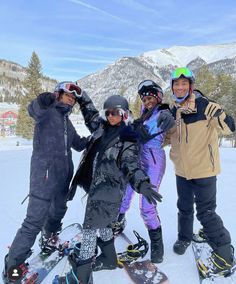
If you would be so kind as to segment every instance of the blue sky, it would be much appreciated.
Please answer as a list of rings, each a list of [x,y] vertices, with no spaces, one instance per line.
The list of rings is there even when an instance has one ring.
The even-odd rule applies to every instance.
[[[137,56],[146,51],[161,48],[166,48],[176,45],[190,45],[227,43],[236,41],[236,7],[235,0],[216,1],[212,0],[185,1],[171,0],[48,0],[0,0],[0,58],[13,61],[22,65],[27,66],[33,51],[37,53],[41,61],[43,74],[58,80],[76,80],[94,72],[101,70],[123,56]]]

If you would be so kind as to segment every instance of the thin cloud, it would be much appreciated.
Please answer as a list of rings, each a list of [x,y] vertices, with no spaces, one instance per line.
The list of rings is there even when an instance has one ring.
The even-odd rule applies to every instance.
[[[83,6],[87,8],[103,14],[112,18],[120,22],[127,23],[132,23],[128,20],[124,19],[112,14],[105,11],[101,9],[91,5],[78,0],[67,0],[70,2]]]
[[[72,57],[54,57],[55,60],[75,62],[93,63],[102,63],[104,64],[113,62],[114,59],[90,59],[86,58]]]

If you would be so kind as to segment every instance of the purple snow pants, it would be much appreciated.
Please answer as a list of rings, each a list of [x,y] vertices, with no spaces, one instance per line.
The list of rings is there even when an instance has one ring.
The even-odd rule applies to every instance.
[[[141,161],[142,167],[147,174],[150,178],[151,182],[155,187],[156,191],[159,191],[159,187],[161,183],[163,175],[164,175],[166,166],[166,160],[165,151],[162,149],[148,148],[146,147],[142,149],[141,157]],[[157,210],[156,206],[148,202],[147,199],[140,194],[139,200],[140,214],[144,221],[144,223],[148,230],[157,229],[160,225],[160,221]],[[123,198],[121,207],[119,212],[124,214],[129,209],[134,192],[131,186],[128,184],[125,194]]]

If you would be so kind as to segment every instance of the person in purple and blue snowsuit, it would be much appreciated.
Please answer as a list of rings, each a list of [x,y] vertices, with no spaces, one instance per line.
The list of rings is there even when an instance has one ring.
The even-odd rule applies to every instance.
[[[160,86],[150,80],[145,80],[140,83],[138,87],[138,93],[143,103],[142,110],[142,114],[140,118],[134,121],[134,128],[140,135],[141,145],[141,164],[143,169],[148,175],[157,192],[158,192],[166,167],[166,157],[165,152],[162,146],[165,134],[157,125],[157,119],[159,112],[169,108],[167,104],[162,104],[163,92]],[[164,248],[163,244],[161,224],[157,209],[154,204],[150,204],[144,196],[140,195],[140,211],[146,227],[147,227],[151,242],[151,261],[155,263],[159,263],[163,261]],[[118,222],[114,224],[114,226],[118,225],[118,231],[120,223],[124,226],[121,229],[124,229],[125,219],[125,214],[130,206],[134,191],[129,185],[126,190],[126,193],[123,199],[118,218]]]

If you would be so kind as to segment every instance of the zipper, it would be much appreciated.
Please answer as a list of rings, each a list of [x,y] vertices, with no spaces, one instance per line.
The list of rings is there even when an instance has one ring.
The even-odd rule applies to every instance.
[[[68,137],[68,132],[67,123],[67,119],[68,115],[65,115],[64,118],[64,134],[65,148],[65,156],[69,155],[68,154],[67,151]]]
[[[154,163],[155,164],[156,164],[156,160],[152,150],[151,148],[148,148],[151,155],[153,159]]]
[[[188,129],[187,124],[185,124],[186,132],[186,143],[188,143]]]
[[[210,155],[210,160],[213,168],[213,172],[215,169],[215,163],[213,154],[213,150],[211,144],[208,144],[209,151]]]

